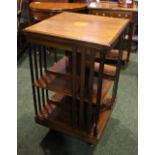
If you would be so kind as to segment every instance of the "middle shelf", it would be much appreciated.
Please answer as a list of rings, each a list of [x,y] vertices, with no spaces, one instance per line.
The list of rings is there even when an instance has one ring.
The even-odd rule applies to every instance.
[[[53,66],[46,70],[44,74],[37,80],[35,80],[34,85],[34,86],[45,89],[63,94],[68,96],[72,96],[72,78],[71,74],[67,72],[68,62],[69,61],[67,56],[65,56],[62,58],[56,63]],[[104,78],[104,79],[102,82],[102,90],[101,101],[104,101],[104,98],[105,96],[109,91],[113,83],[113,80]],[[104,74],[103,76],[107,75],[113,77],[115,76],[116,72],[116,67],[114,66],[105,64],[104,67]],[[97,86],[98,78],[95,76],[94,75],[93,82],[93,88],[92,99],[92,103],[96,104],[97,92]],[[76,90],[77,94],[78,94],[80,85],[79,80],[80,82],[80,77],[78,76],[76,76]],[[99,68],[99,64],[100,63],[96,62],[94,64],[94,73],[98,73]],[[88,102],[87,96],[87,92],[85,92],[85,101]],[[89,67],[89,63],[86,63],[86,67]],[[75,97],[79,98],[79,96],[78,95]]]

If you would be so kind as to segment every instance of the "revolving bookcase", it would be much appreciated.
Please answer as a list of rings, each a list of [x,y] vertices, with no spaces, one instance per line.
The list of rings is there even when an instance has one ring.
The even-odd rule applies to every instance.
[[[118,59],[118,63],[115,65],[111,65],[105,64],[105,58],[108,52],[114,47],[118,40],[122,40],[124,31],[128,24],[128,20],[105,17],[97,17],[95,23],[102,27],[103,29],[94,30],[92,21],[94,21],[94,16],[90,15],[85,15],[74,13],[69,13],[65,12],[33,25],[25,29],[24,32],[29,43],[29,55],[32,84],[35,114],[35,121],[40,124],[67,135],[75,137],[92,144],[97,144],[101,137],[109,118],[116,100],[120,69],[122,53],[121,49],[119,50]],[[57,61],[53,61],[49,55],[53,54],[53,49],[62,49],[57,51],[59,57]],[[100,33],[105,36],[98,39],[96,38]],[[114,30],[112,24],[115,23],[115,32]],[[108,25],[104,26],[107,22],[109,21]],[[72,28],[72,32],[68,30]],[[107,38],[106,34],[110,34]],[[63,55],[61,50],[64,50]],[[122,47],[123,43],[119,46]],[[110,24],[111,28],[108,28]]]

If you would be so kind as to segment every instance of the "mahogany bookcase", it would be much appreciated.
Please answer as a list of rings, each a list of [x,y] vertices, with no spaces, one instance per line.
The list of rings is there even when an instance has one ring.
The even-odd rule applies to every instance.
[[[90,144],[97,144],[100,139],[111,114],[114,104],[116,100],[118,85],[121,63],[123,39],[124,32],[130,21],[126,19],[120,19],[75,13],[64,12],[28,27],[24,30],[29,46],[29,57],[33,96],[35,113],[35,122],[64,134],[78,138]],[[118,40],[122,42],[119,52],[118,59],[118,63],[115,65],[111,65],[105,64],[105,58],[108,52],[117,44]],[[60,57],[57,62],[52,62],[47,55],[48,48],[55,48],[65,50],[65,55]]]

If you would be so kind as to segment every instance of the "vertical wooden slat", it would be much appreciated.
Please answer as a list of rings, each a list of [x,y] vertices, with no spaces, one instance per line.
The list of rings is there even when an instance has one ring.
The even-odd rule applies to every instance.
[[[40,74],[41,78],[43,74],[42,67],[43,69],[42,60],[42,55],[41,46],[39,46],[39,64]]]
[[[43,46],[43,50],[44,64],[44,70],[45,74],[47,70],[47,63],[46,52],[46,48],[47,47]],[[48,90],[44,90],[46,91],[46,100],[48,104],[49,99],[48,94]]]
[[[100,111],[101,96],[102,94],[102,88],[103,74],[104,67],[105,57],[106,51],[101,51],[100,54],[100,61],[99,72],[97,86],[97,98],[96,102],[95,117],[95,127],[94,134],[96,137],[98,130],[98,123]]]
[[[76,78],[76,63],[77,65],[76,58],[76,53],[77,49],[75,47],[72,52],[72,104],[71,108],[72,116],[72,123],[73,127],[77,127],[77,121],[78,123],[77,116],[77,112],[76,97],[76,81],[77,83]]]
[[[35,70],[35,74],[37,81],[39,78],[38,73],[38,69],[37,56],[37,46],[36,45],[32,46],[34,47],[34,62]]]
[[[30,66],[31,80],[32,85],[31,83],[32,86],[32,90],[33,96],[34,105],[35,115],[37,115],[38,114],[37,105],[36,95],[35,88],[33,85],[34,81],[34,74],[33,67],[32,54],[32,47],[30,43],[29,46],[29,51],[28,49],[29,53],[29,64]]]
[[[81,64],[80,69],[81,67],[80,83],[80,99],[79,114],[79,124],[80,128],[82,128],[84,121],[83,123],[84,119],[84,96],[85,90],[84,92],[85,88],[85,51],[83,52],[81,52]]]
[[[118,60],[116,68],[116,75],[114,81],[113,91],[112,94],[113,100],[115,100],[117,95],[117,91],[118,87],[119,77],[121,65],[121,63],[123,52],[123,45],[124,47],[123,40],[123,34],[120,38],[120,45],[119,49]]]
[[[67,72],[71,73],[72,67],[72,53],[68,51],[66,51],[66,55],[68,58],[68,64],[66,68]]]
[[[37,57],[37,46],[34,46],[34,61],[35,65],[34,63],[35,69],[35,73],[37,81],[39,79],[38,72],[38,64],[37,60],[38,62]],[[40,92],[39,88],[37,88],[38,102],[39,107],[39,111],[41,111],[41,105]]]
[[[42,95],[42,99],[43,105],[45,108],[45,98],[44,93],[44,89],[41,89]]]
[[[44,63],[44,69],[46,73],[47,67],[47,63],[46,52],[46,48],[47,47],[43,46],[43,51]]]
[[[88,131],[90,134],[92,125],[93,109],[93,105],[92,101],[93,93],[93,87],[94,71],[94,65],[95,55],[95,51],[91,50],[90,53],[91,51],[90,56],[90,61],[89,59],[90,63],[89,74],[88,91],[88,102],[87,117],[88,118],[87,121]]]
[[[46,100],[48,104],[49,98],[48,89],[47,91],[46,89]]]
[[[40,75],[42,78],[43,74],[43,63],[42,60],[43,62],[42,52],[43,54],[42,47],[43,46],[39,46],[39,61]],[[45,100],[44,93],[44,89],[41,89],[42,97],[42,101],[44,108],[45,106]]]

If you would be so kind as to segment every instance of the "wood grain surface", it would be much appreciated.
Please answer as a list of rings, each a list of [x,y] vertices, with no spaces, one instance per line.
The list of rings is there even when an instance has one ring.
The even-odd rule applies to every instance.
[[[27,32],[35,33],[43,35],[51,36],[69,39],[77,41],[80,41],[88,43],[92,43],[109,47],[111,46],[123,31],[126,27],[128,25],[129,21],[128,19],[121,19],[105,17],[101,17],[93,15],[87,15],[75,13],[64,12],[52,17],[51,17],[38,23],[26,28],[24,31]]]
[[[33,2],[31,3],[30,4],[30,9],[34,10],[35,11],[49,12],[50,11],[59,11],[59,10],[63,11],[76,10],[80,10],[86,8],[87,8],[87,3],[66,3],[60,2],[62,3],[58,2]]]

